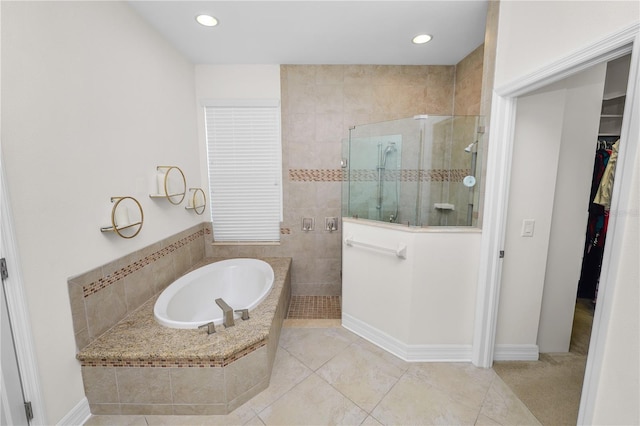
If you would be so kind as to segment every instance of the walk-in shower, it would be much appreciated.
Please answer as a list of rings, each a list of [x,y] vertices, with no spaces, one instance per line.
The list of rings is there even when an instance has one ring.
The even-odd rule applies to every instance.
[[[434,116],[420,115],[415,117],[356,126],[349,130],[349,138],[343,144],[343,166],[345,178],[343,189],[343,216],[354,217],[414,226],[476,226],[478,217],[478,185],[480,172],[477,163],[482,145],[483,130],[480,116]]]

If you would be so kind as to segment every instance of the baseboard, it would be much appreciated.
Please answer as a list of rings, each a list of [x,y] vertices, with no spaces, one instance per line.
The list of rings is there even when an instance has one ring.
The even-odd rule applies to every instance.
[[[496,344],[494,352],[494,361],[535,361],[539,359],[539,349],[537,345],[529,344]]]
[[[442,345],[438,344],[412,345],[407,344],[395,338],[384,332],[373,327],[358,319],[343,312],[342,315],[342,326],[392,354],[408,362],[471,362],[471,357],[472,349],[471,345]]]
[[[70,411],[56,424],[59,426],[72,426],[83,425],[88,420],[91,415],[90,408],[87,398],[85,397]]]

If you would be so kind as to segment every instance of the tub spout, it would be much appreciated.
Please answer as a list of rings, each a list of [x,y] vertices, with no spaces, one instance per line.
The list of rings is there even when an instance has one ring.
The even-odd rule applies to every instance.
[[[233,309],[221,298],[214,300],[221,309],[222,309],[223,313],[223,323],[226,328],[230,327],[235,325],[234,320],[234,314]]]

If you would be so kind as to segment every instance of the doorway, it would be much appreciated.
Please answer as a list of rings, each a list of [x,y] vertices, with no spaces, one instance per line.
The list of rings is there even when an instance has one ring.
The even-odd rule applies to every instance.
[[[487,184],[479,285],[473,357],[474,365],[490,367],[495,355],[496,329],[503,271],[503,258],[510,255],[504,248],[509,195],[509,182],[512,170],[511,160],[514,142],[516,107],[520,98],[540,88],[598,64],[605,63],[633,51],[632,56],[629,82],[633,83],[629,88],[625,111],[637,111],[640,94],[638,75],[640,49],[639,26],[622,30],[569,55],[560,61],[509,84],[496,88],[492,108],[493,131],[490,136],[489,166],[486,180]],[[592,423],[599,414],[598,408],[602,408],[606,414],[619,413],[618,417],[623,418],[636,411],[630,404],[637,401],[611,382],[611,378],[619,374],[619,368],[637,366],[637,358],[623,348],[628,347],[628,339],[637,340],[637,324],[630,327],[623,326],[624,320],[637,314],[637,286],[624,278],[637,276],[637,219],[633,221],[633,212],[637,210],[637,183],[633,174],[638,172],[637,154],[640,117],[629,113],[622,131],[622,143],[614,188],[615,212],[609,224],[609,242],[603,256],[602,281],[606,283],[599,293],[582,392],[578,423]],[[619,410],[612,411],[607,405],[615,402]]]
[[[5,294],[5,279],[3,272],[2,281],[2,288],[0,292],[1,303],[0,308],[1,367],[2,403],[0,419],[1,426],[24,425],[28,425],[29,421],[25,407],[25,402],[24,393],[21,380],[17,357]]]
[[[19,425],[34,424],[44,424],[44,405],[41,394],[30,322],[24,291],[10,202],[2,160],[0,155],[0,258],[6,261],[6,275],[2,280],[2,299],[0,307],[2,314],[2,390],[1,394],[2,422]],[[28,413],[24,402],[30,402],[30,413]]]

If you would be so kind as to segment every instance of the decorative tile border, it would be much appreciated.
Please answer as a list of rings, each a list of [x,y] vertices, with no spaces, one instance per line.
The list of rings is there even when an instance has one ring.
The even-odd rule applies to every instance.
[[[83,297],[85,298],[123,279],[127,276],[139,270],[165,256],[203,236],[212,232],[208,229],[202,229],[175,242],[165,247],[114,272],[88,284],[83,286]]]
[[[403,182],[462,182],[465,176],[470,174],[470,169],[428,169],[424,170],[412,169],[403,169],[399,170],[387,170],[384,174],[384,180],[394,180],[399,179]],[[344,181],[348,179],[345,171],[341,169],[289,169],[289,180],[296,182],[329,182]],[[354,169],[349,172],[350,180],[358,182],[377,181],[378,177],[377,170],[373,169]]]
[[[328,182],[343,181],[343,169],[289,169],[289,179],[292,181],[297,181],[308,182],[312,181],[319,182]]]
[[[99,359],[85,359],[81,360],[81,367],[109,367],[154,368],[201,368],[224,367],[261,348],[267,344],[266,339],[247,347],[225,359],[219,358],[204,359],[188,358],[158,359],[145,359],[141,358],[132,360],[128,359],[125,360],[116,358],[112,359],[103,358]]]

